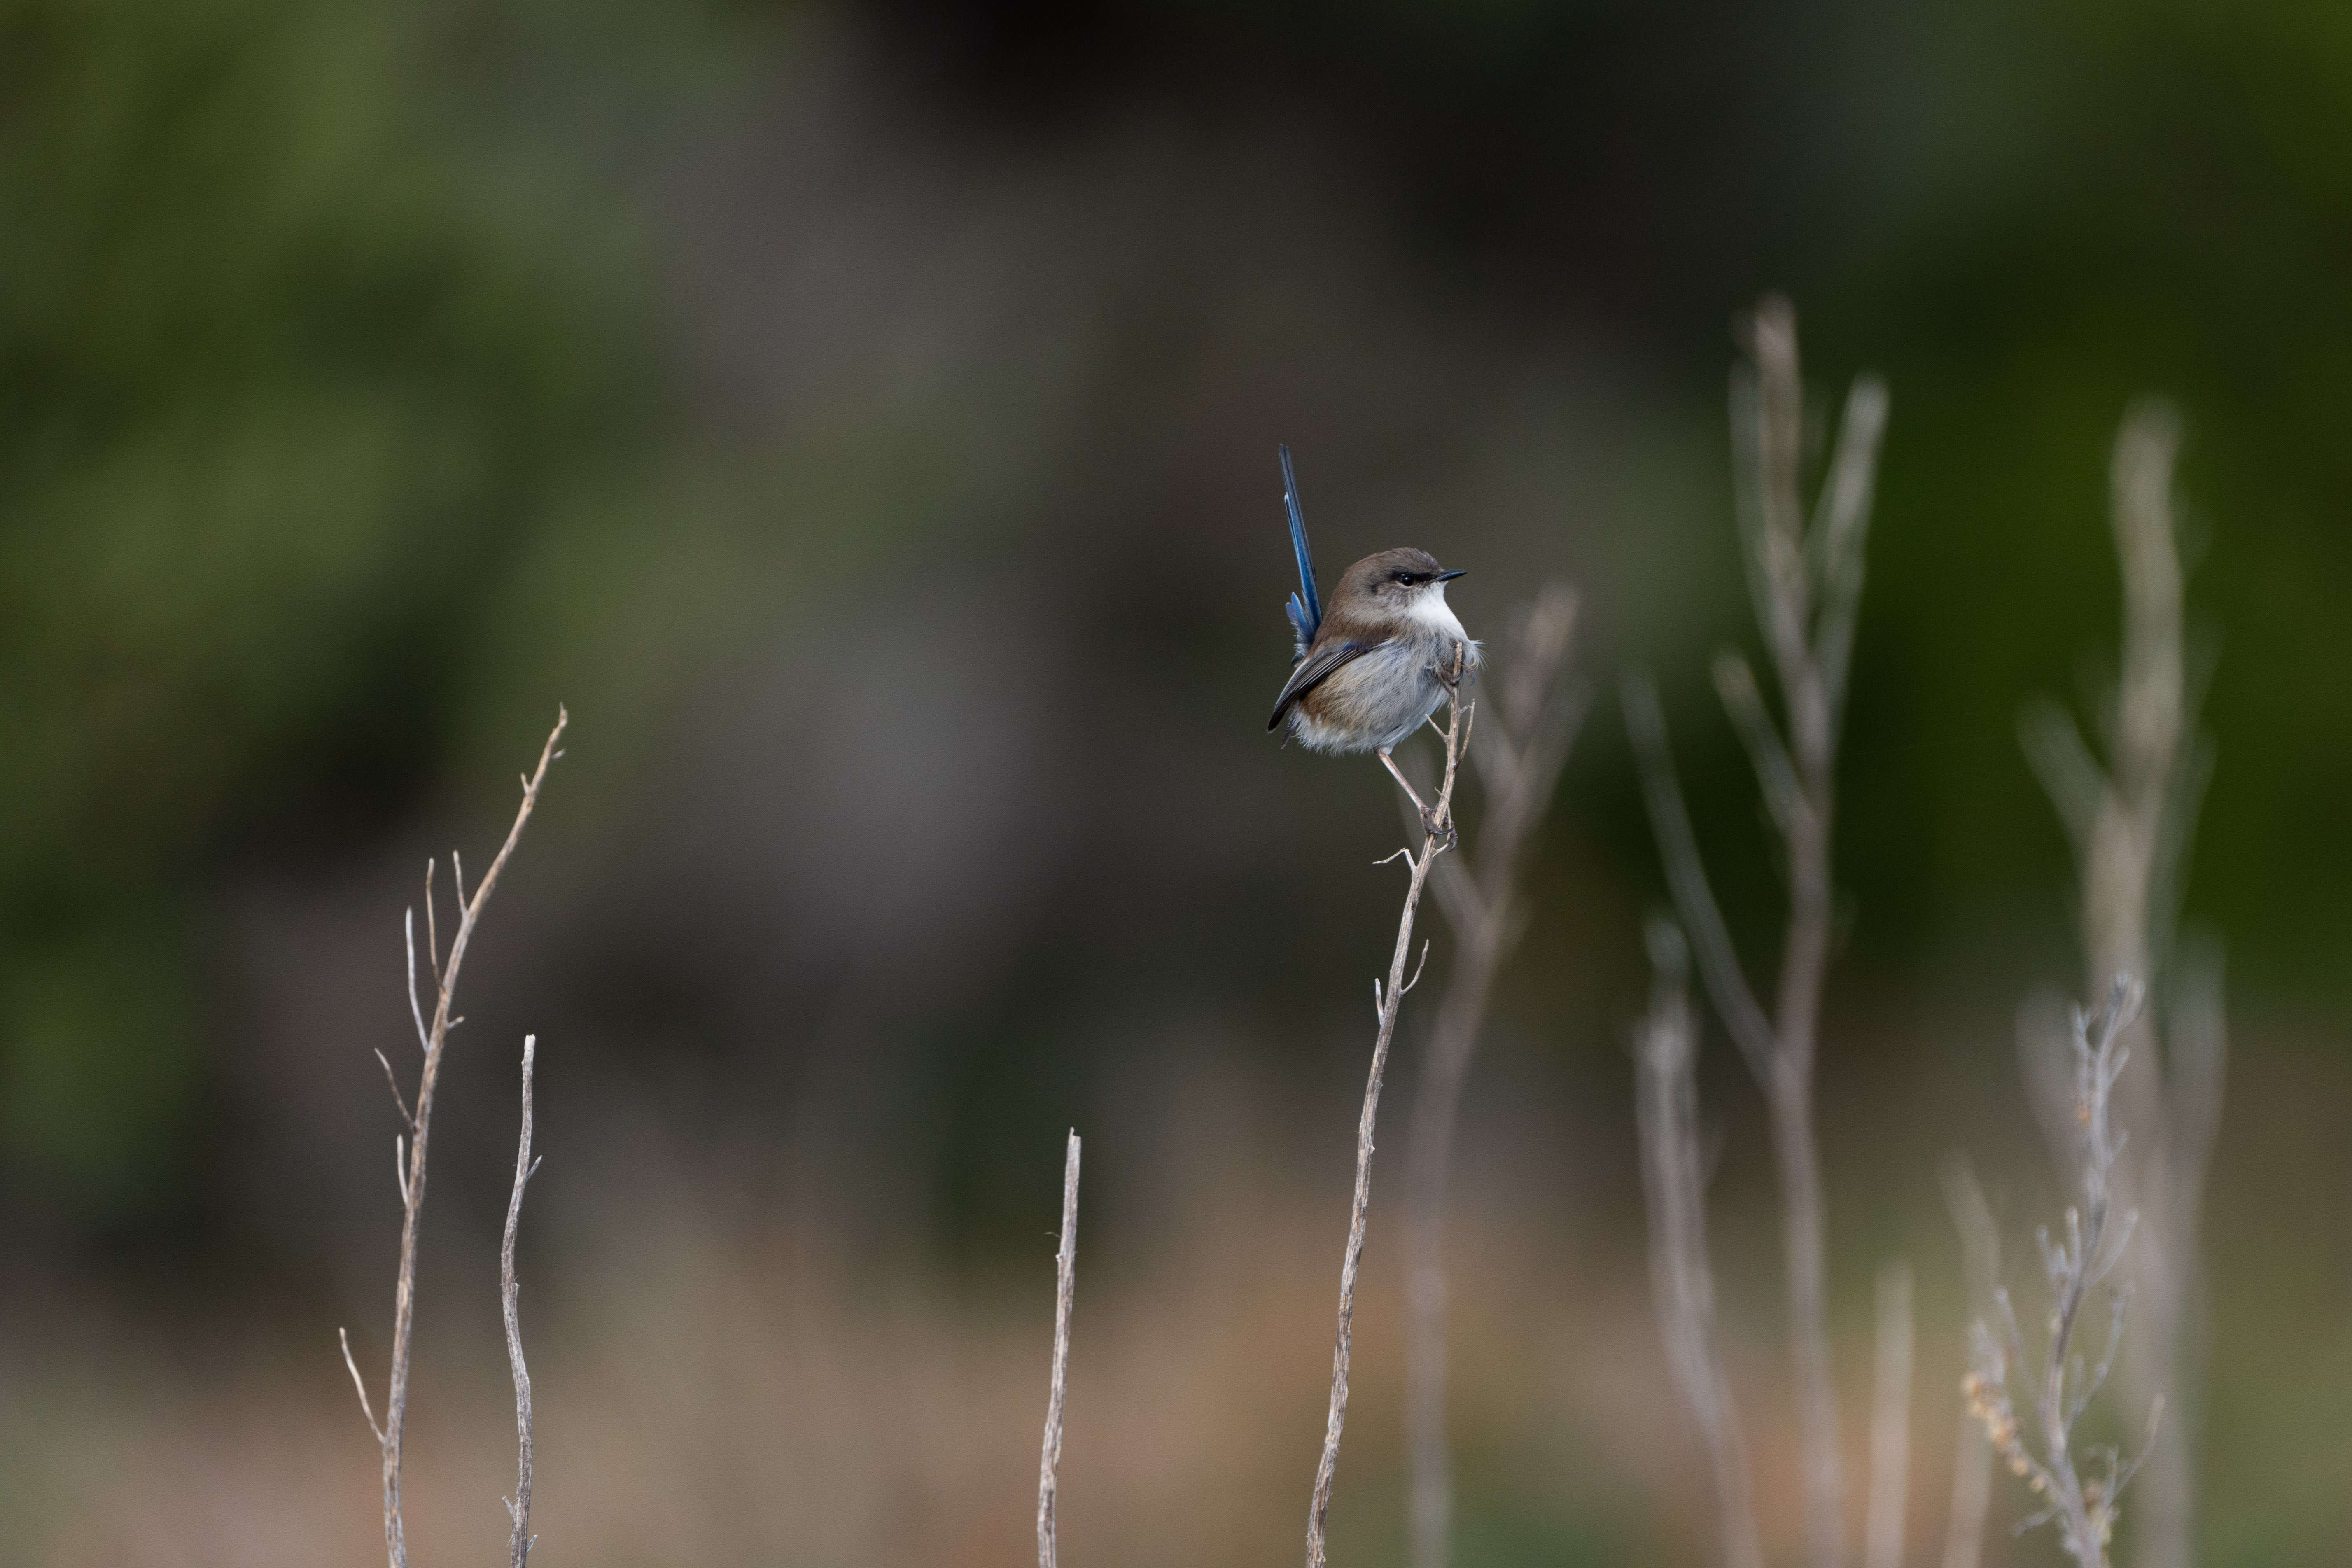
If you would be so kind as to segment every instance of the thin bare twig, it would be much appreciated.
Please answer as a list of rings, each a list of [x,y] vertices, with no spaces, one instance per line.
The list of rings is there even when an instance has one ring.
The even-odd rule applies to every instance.
[[[1954,1474],[1942,1568],[1979,1568],[1984,1521],[1990,1501],[1991,1449],[1979,1422],[1964,1408],[1955,1446]],[[1989,1311],[2000,1279],[1999,1235],[1989,1206],[1967,1159],[1956,1154],[1946,1160],[1942,1173],[1948,1199],[1962,1244],[1971,1319]]]
[[[1705,1170],[1699,1142],[1696,1078],[1696,1026],[1687,994],[1688,948],[1672,921],[1660,917],[1650,921],[1648,942],[1654,971],[1652,1003],[1636,1037],[1637,1107],[1654,1301],[1671,1374],[1706,1449],[1726,1568],[1761,1568],[1762,1559],[1745,1448],[1737,1408],[1713,1340],[1714,1289],[1706,1237]]]
[[[1075,1254],[1080,1165],[1081,1142],[1074,1129],[1069,1132],[1066,1148],[1060,1241],[1058,1249],[1055,1323],[1048,1407],[1042,1447],[1037,1517],[1037,1533],[1040,1568],[1057,1568],[1056,1510],[1075,1276]]]
[[[1469,651],[1458,645],[1449,680],[1450,706],[1443,780],[1419,853],[1413,858],[1381,1012],[1360,1125],[1349,1228],[1342,1262],[1332,1379],[1326,1433],[1310,1505],[1307,1547],[1307,1568],[1326,1568],[1326,1526],[1348,1400],[1354,1301],[1365,1237],[1377,1111],[1386,1064],[1405,986],[1405,972],[1417,908],[1433,863],[1456,839],[1451,813],[1454,792],[1475,705],[1465,701],[1461,684]]]
[[[368,1395],[350,1348],[347,1331],[339,1327],[339,1339],[347,1368],[362,1407],[363,1415],[381,1443],[383,1439],[383,1428],[374,1416]]]
[[[388,1085],[404,1123],[414,1126],[414,1118],[398,1087],[395,1076],[387,1058],[379,1048],[374,1054],[383,1068]]]
[[[1767,1099],[1779,1180],[1810,1552],[1813,1568],[1840,1568],[1844,1560],[1843,1477],[1825,1318],[1825,1226],[1811,1094],[1819,1022],[1830,945],[1834,771],[1880,443],[1888,412],[1885,389],[1874,377],[1858,377],[1847,398],[1830,473],[1809,524],[1801,493],[1802,396],[1794,313],[1785,300],[1768,297],[1751,321],[1752,363],[1735,372],[1731,403],[1742,552],[1758,625],[1776,675],[1786,731],[1776,728],[1746,661],[1730,653],[1717,662],[1717,686],[1753,762],[1782,851],[1790,900],[1773,1011],[1768,1016],[1747,980],[1710,889],[1675,779],[1662,711],[1647,677],[1635,671],[1624,683],[1624,710],[1668,883],[1711,998]]]
[[[437,950],[437,923],[433,912],[431,865],[426,877],[428,945],[437,985],[431,1023],[423,1035],[424,1058],[410,1127],[414,1138],[396,1142],[404,1215],[386,1414],[380,1430],[385,1539],[390,1568],[407,1568],[401,1489],[403,1449],[412,1349],[418,1229],[425,1190],[427,1147],[435,1091],[453,1017],[452,1004],[464,958],[479,918],[531,815],[551,763],[562,754],[556,746],[568,722],[568,714],[559,707],[559,719],[546,740],[534,773],[526,780],[517,814],[500,849],[470,899],[460,903],[460,921],[445,960]],[[415,973],[412,912],[408,925],[412,1004]]]
[[[519,1320],[519,1285],[514,1257],[525,1190],[540,1162],[532,1156],[534,1036],[525,1037],[521,1063],[520,1124],[515,1177],[501,1245],[501,1302],[507,1345],[516,1397],[519,1451],[518,1480],[514,1494],[507,1501],[511,1523],[509,1568],[525,1568],[535,1538],[530,1532],[530,1513],[533,1472],[533,1424],[530,1384],[522,1349]]]
[[[1907,1264],[1898,1260],[1883,1267],[1877,1282],[1877,1331],[1869,1491],[1864,1542],[1864,1568],[1900,1568],[1905,1532],[1914,1345],[1911,1272]]]
[[[1582,713],[1581,693],[1562,679],[1577,614],[1577,595],[1567,584],[1554,582],[1543,587],[1493,680],[1500,698],[1472,748],[1485,797],[1472,872],[1459,858],[1439,863],[1433,873],[1439,903],[1453,930],[1457,951],[1419,1079],[1409,1132],[1407,1236],[1409,1323],[1408,1429],[1414,1568],[1445,1568],[1449,1550],[1451,1489],[1444,1426],[1444,1195],[1462,1090],[1497,977],[1526,927],[1517,886],[1533,838],[1548,809]]]

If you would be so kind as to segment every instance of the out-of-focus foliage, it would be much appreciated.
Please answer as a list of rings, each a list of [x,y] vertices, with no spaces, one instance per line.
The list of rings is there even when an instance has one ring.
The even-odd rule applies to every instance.
[[[598,467],[615,406],[615,338],[556,234],[452,132],[420,12],[295,0],[12,0],[0,9],[0,1160],[68,1196],[139,1190],[181,1146],[173,1132],[205,1102],[196,1060],[217,1007],[205,880],[236,847],[352,831],[413,804],[443,720],[427,698],[460,664],[484,580],[531,526],[553,484]]]
[[[550,986],[633,1063],[742,1063],[761,1087],[730,1105],[771,1116],[824,1094],[899,1096],[953,1224],[1009,1182],[997,1103],[1058,1125],[1068,1087],[1175,1005],[1294,1024],[1324,1014],[1292,966],[1340,961],[1371,929],[1300,893],[1386,815],[1346,772],[1256,750],[1247,711],[1280,663],[1280,533],[1265,476],[1274,439],[1297,444],[1320,550],[1424,539],[1478,555],[1462,602],[1491,618],[1555,570],[1584,580],[1595,679],[1635,655],[1660,667],[1696,815],[1737,925],[1764,931],[1778,897],[1742,763],[1703,683],[1707,645],[1743,627],[1721,447],[1727,321],[1768,286],[1794,296],[1821,392],[1869,364],[1895,394],[1843,788],[1839,875],[1854,913],[1840,989],[1963,971],[1990,1020],[2025,976],[2066,976],[2064,849],[2013,737],[2025,698],[2076,695],[2114,625],[2105,454],[2132,395],[2170,395],[2191,431],[2183,479],[2208,546],[2189,598],[2219,648],[2208,719],[2221,749],[2188,906],[2229,938],[2241,996],[2334,994],[2352,830],[2330,807],[2352,780],[2347,641],[2352,312],[2338,265],[2352,219],[2352,37],[2327,5],[508,5],[477,12],[303,0],[8,2],[0,74],[0,1148],[59,1215],[155,1192],[175,1125],[234,1110],[226,889],[258,864],[352,865],[452,791],[448,747],[491,778],[481,710],[570,700],[582,721],[562,867],[583,879]],[[1534,901],[1580,962],[1525,966],[1526,1007],[1606,1035],[1654,868],[1605,711],[1573,766]]]
[[[2085,695],[2082,659],[2109,641],[2117,595],[2105,521],[2105,456],[2127,400],[2153,390],[2181,404],[2191,433],[2183,476],[2206,552],[2190,595],[2218,654],[2212,711],[2223,749],[2190,904],[2231,934],[2242,975],[2270,984],[2331,986],[2352,922],[2337,889],[2352,856],[2352,826],[2328,805],[2352,784],[2352,694],[2336,608],[2352,590],[2352,289],[2344,283],[2352,186],[2352,19],[2325,0],[1961,5],[1512,4],[1270,6],[897,0],[904,46],[992,116],[1070,135],[1169,100],[1204,121],[1297,112],[1331,128],[1346,166],[1436,288],[1465,289],[1470,317],[1497,333],[1561,310],[1597,313],[1699,397],[1719,387],[1728,316],[1767,286],[1796,297],[1817,375],[1884,371],[1895,400],[1857,693],[1844,860],[1869,963],[1913,961],[1926,945],[2013,919],[2021,895],[2058,899],[2059,839],[2011,741],[2027,694]]]

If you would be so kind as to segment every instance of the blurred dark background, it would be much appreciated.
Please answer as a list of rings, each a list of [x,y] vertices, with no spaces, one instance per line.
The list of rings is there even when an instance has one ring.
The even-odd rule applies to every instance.
[[[1766,289],[1796,300],[1824,413],[1859,370],[1894,393],[1842,784],[1847,910],[1824,1045],[1840,1289],[1865,1317],[1875,1256],[1897,1245],[1951,1279],[1932,1156],[1979,1153],[2044,1194],[2010,1020],[2033,984],[2074,984],[2071,874],[2015,737],[2029,697],[2087,711],[2112,670],[2117,588],[2105,522],[2107,449],[2134,396],[2180,407],[2218,766],[2186,892],[2189,919],[2228,942],[2237,1054],[2212,1225],[2217,1237],[2208,1552],[2294,1562],[2348,1520],[2311,1458],[2352,1412],[2342,952],[2352,935],[2352,18],[2340,5],[2261,4],[0,4],[0,1529],[43,1544],[31,1562],[310,1562],[368,1547],[373,1459],[332,1365],[331,1325],[379,1345],[398,1215],[372,1048],[411,1073],[399,917],[452,845],[485,865],[509,816],[512,780],[568,703],[568,754],[486,921],[446,1082],[427,1223],[426,1344],[436,1312],[482,1315],[514,1116],[514,1043],[541,1037],[544,1229],[535,1239],[558,1345],[585,1345],[615,1271],[645,1279],[618,1237],[717,1226],[702,1264],[823,1256],[846,1321],[925,1304],[941,1335],[1003,1310],[1019,1458],[1062,1129],[1088,1134],[1088,1265],[1143,1298],[1202,1169],[1248,1167],[1299,1196],[1297,1408],[1280,1417],[1303,1497],[1366,1024],[1362,979],[1386,949],[1399,877],[1370,867],[1399,831],[1370,763],[1277,749],[1262,717],[1287,667],[1276,441],[1288,441],[1325,570],[1409,540],[1471,570],[1454,600],[1476,633],[1563,574],[1583,593],[1577,664],[1597,700],[1531,873],[1535,923],[1505,991],[1469,1108],[1498,1255],[1565,1247],[1553,1290],[1616,1302],[1625,1352],[1658,1378],[1641,1298],[1625,1033],[1643,982],[1641,915],[1660,897],[1612,695],[1619,671],[1658,670],[1702,834],[1759,960],[1781,893],[1705,667],[1717,646],[1750,638],[1730,516],[1724,376]],[[1706,1536],[1590,1478],[1549,1497],[1535,1479],[1465,1500],[1465,1562],[1702,1560]],[[112,1535],[55,1501],[156,1436],[249,1406],[247,1438],[214,1447],[213,1528]],[[1752,1280],[1759,1404],[1776,1398],[1775,1267],[1751,1092],[1711,1045],[1734,1279]],[[987,1560],[1015,1551],[1022,1494],[948,1538],[776,1524],[781,1562]],[[271,1488],[272,1403],[324,1413],[298,1447],[348,1495],[311,1535]],[[1102,1515],[1130,1562],[1234,1559]],[[662,1536],[668,1561],[722,1561],[761,1531]],[[1263,1191],[1209,1226],[1245,1251]]]

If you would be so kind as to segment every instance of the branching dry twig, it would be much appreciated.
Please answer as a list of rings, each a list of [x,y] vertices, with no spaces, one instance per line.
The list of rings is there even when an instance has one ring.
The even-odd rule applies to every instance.
[[[1040,1568],[1057,1568],[1056,1506],[1075,1276],[1075,1254],[1081,1149],[1081,1141],[1073,1128],[1066,1144],[1061,1231],[1058,1252],[1055,1322],[1048,1409],[1043,1438],[1037,1516],[1037,1532]]]
[[[2119,972],[2151,977],[2154,1006],[2126,1040],[2133,1063],[2116,1088],[2120,1106],[2140,1138],[2116,1176],[2144,1218],[2134,1272],[2138,1307],[2124,1360],[2125,1379],[2137,1398],[2163,1399],[2179,1413],[2173,1437],[2157,1453],[2134,1536],[2141,1568],[2188,1568],[2195,1493],[2192,1356],[2200,1279],[2197,1231],[2205,1170],[2221,1110],[2226,1040],[2218,952],[2194,946],[2176,952],[2173,935],[2187,857],[2213,753],[2196,726],[2202,673],[2190,658],[2184,622],[2185,578],[2173,516],[2173,474],[2181,436],[2178,416],[2161,403],[2142,402],[2126,416],[2111,462],[2112,525],[2125,587],[2121,671],[2104,727],[2108,762],[2104,767],[2063,709],[2045,701],[2028,709],[2021,727],[2025,750],[2069,833],[2079,869],[2081,939],[2091,986]],[[2022,1031],[2031,1078],[2045,1085],[2044,1101],[2063,1100],[2064,1036],[2046,1009]],[[2072,1131],[2044,1105],[2054,1145],[2063,1157]]]
[[[1307,1548],[1307,1568],[1326,1568],[1326,1525],[1348,1401],[1354,1301],[1365,1237],[1377,1111],[1387,1059],[1407,982],[1406,966],[1418,905],[1434,862],[1455,840],[1451,807],[1461,759],[1476,708],[1465,700],[1462,683],[1469,651],[1458,645],[1448,683],[1451,696],[1443,780],[1420,850],[1413,858],[1386,986],[1376,988],[1380,1009],[1376,1039],[1360,1123],[1350,1221],[1341,1271],[1332,1380],[1326,1433],[1310,1505]]]
[[[2006,1290],[1993,1292],[1999,1329],[1980,1318],[1972,1331],[1973,1364],[1962,1385],[1969,1410],[1983,1424],[1992,1447],[2043,1502],[2042,1510],[2020,1523],[2020,1531],[2055,1521],[2063,1548],[2081,1568],[2105,1568],[2120,1494],[2152,1451],[2163,1402],[2154,1402],[2142,1452],[2126,1463],[2113,1448],[2089,1450],[2084,1458],[2104,1459],[2104,1474],[2083,1477],[2072,1447],[2074,1426],[2105,1381],[2125,1329],[2128,1289],[2114,1290],[2106,1342],[2096,1364],[2088,1368],[2075,1343],[2089,1295],[2116,1268],[2135,1229],[2132,1212],[2110,1225],[2114,1179],[2124,1141],[2111,1124],[2114,1091],[2129,1056],[2121,1040],[2140,1009],[2141,989],[2129,975],[2118,975],[2103,1007],[2095,1015],[2077,1007],[2072,1017],[2076,1142],[2074,1174],[2079,1202],[2065,1211],[2065,1234],[2053,1243],[2046,1227],[2037,1234],[2051,1300],[2047,1344],[2031,1391],[2039,1454],[2016,1414],[2007,1379],[2011,1364],[2023,1373],[2032,1365]]]
[[[435,1091],[450,1029],[462,1021],[451,1010],[461,966],[477,923],[532,813],[551,763],[562,754],[556,746],[569,721],[562,708],[533,773],[523,780],[523,796],[508,836],[470,900],[463,897],[462,871],[457,873],[461,920],[444,959],[438,944],[430,863],[426,874],[428,957],[436,985],[434,1010],[428,1026],[417,997],[413,910],[406,923],[409,998],[424,1056],[413,1115],[406,1119],[407,1133],[396,1138],[399,1184],[404,1213],[386,1414],[380,1427],[368,1414],[381,1446],[385,1541],[391,1568],[407,1568],[401,1492],[402,1458],[412,1348],[418,1228],[425,1190],[427,1147]]]
[[[1452,1503],[1444,1427],[1444,1208],[1452,1143],[1462,1090],[1497,976],[1526,927],[1516,887],[1532,839],[1548,809],[1581,716],[1582,695],[1561,679],[1575,624],[1578,596],[1570,585],[1552,582],[1540,592],[1496,678],[1499,712],[1489,712],[1471,748],[1485,797],[1472,872],[1457,858],[1439,862],[1433,873],[1438,900],[1455,937],[1456,957],[1421,1073],[1409,1136],[1407,1233],[1409,1323],[1408,1427],[1415,1568],[1445,1568]]]
[[[525,1568],[534,1540],[529,1530],[533,1458],[533,1426],[530,1384],[521,1345],[519,1319],[519,1284],[516,1273],[515,1252],[524,1192],[540,1162],[532,1156],[534,1036],[526,1036],[521,1064],[520,1125],[515,1176],[501,1247],[501,1300],[506,1339],[516,1398],[519,1452],[518,1481],[514,1494],[507,1502],[510,1519],[510,1568]]]
[[[1767,1098],[1781,1196],[1791,1344],[1803,1446],[1808,1537],[1813,1568],[1839,1568],[1843,1561],[1843,1478],[1826,1326],[1824,1217],[1811,1090],[1832,920],[1831,853],[1835,763],[1887,395],[1875,377],[1858,377],[1847,399],[1828,474],[1809,524],[1800,492],[1803,401],[1793,312],[1784,300],[1767,299],[1752,321],[1753,363],[1734,374],[1732,420],[1744,560],[1758,624],[1774,669],[1787,728],[1776,728],[1744,658],[1727,652],[1715,663],[1716,684],[1751,760],[1783,854],[1790,901],[1774,1007],[1769,1016],[1749,985],[1711,891],[1680,793],[1655,688],[1638,672],[1625,680],[1624,707],[1668,883],[1710,996]]]
[[[1699,1143],[1696,1078],[1696,1026],[1687,994],[1688,950],[1674,922],[1660,916],[1650,923],[1648,942],[1654,972],[1652,1005],[1636,1037],[1637,1123],[1641,1144],[1654,1300],[1671,1373],[1707,1450],[1726,1568],[1761,1568],[1762,1559],[1744,1443],[1733,1397],[1713,1342],[1713,1284],[1706,1236],[1704,1161]]]

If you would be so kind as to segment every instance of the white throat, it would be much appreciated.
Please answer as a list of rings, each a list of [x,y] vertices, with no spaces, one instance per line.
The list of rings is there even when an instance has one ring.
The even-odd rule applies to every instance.
[[[1445,601],[1445,584],[1439,582],[1430,584],[1415,595],[1406,616],[1407,621],[1443,634],[1457,641],[1467,641],[1466,634],[1457,617]]]

